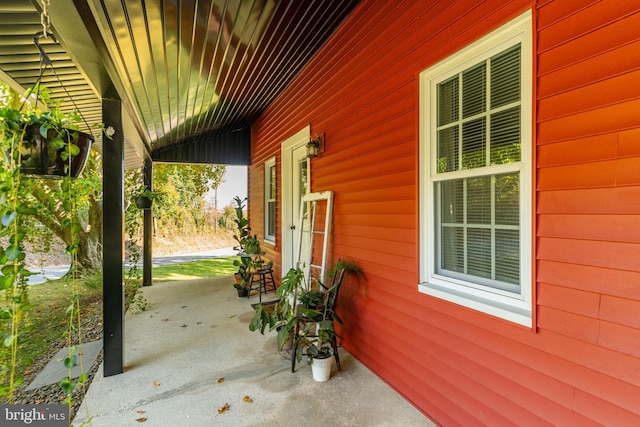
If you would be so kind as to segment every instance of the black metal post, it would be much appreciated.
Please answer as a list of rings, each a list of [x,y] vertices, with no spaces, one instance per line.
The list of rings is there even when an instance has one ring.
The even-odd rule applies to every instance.
[[[153,216],[153,204],[151,209],[145,209],[143,215],[143,286],[152,286],[152,242],[153,230],[152,226]],[[150,159],[146,159],[144,166],[144,182],[147,186],[149,190],[153,190],[153,163]]]
[[[112,126],[115,132],[111,140],[103,136],[102,152],[103,168],[103,322],[104,372],[105,377],[122,373],[124,369],[124,301],[123,272],[124,250],[124,134],[122,120],[122,104],[117,94],[111,96],[105,96],[102,101],[102,118],[106,126]]]

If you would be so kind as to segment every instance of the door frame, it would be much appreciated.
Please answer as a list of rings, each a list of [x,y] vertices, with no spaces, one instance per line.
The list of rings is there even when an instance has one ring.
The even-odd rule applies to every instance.
[[[308,125],[285,140],[281,144],[282,167],[281,176],[282,188],[281,211],[281,225],[282,247],[282,270],[283,274],[295,266],[294,256],[296,252],[296,243],[291,232],[291,226],[297,226],[298,217],[294,217],[294,207],[292,198],[293,192],[294,165],[293,152],[308,143],[310,138],[310,125]],[[307,159],[307,168],[309,187],[311,180],[311,172],[309,159]],[[307,187],[307,193],[311,190]]]

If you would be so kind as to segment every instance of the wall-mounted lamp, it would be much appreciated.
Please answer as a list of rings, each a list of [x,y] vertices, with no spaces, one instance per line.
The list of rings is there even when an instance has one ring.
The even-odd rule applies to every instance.
[[[307,158],[313,158],[317,157],[319,153],[323,152],[324,142],[324,134],[315,134],[306,145]]]

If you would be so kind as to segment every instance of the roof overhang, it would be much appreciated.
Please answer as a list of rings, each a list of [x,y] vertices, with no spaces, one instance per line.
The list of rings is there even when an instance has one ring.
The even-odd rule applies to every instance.
[[[357,4],[356,0],[102,0],[54,0],[48,8],[52,31],[59,43],[44,38],[42,43],[60,80],[50,71],[42,79],[55,98],[72,99],[88,123],[101,123],[102,99],[117,97],[123,101],[127,169],[140,167],[147,158],[160,161],[248,164],[250,160],[250,125],[293,79]],[[39,56],[32,35],[41,30],[41,4],[35,0],[3,0],[0,7],[0,77],[16,89],[24,91],[33,85],[38,76]],[[71,109],[75,106],[67,102],[65,108]]]

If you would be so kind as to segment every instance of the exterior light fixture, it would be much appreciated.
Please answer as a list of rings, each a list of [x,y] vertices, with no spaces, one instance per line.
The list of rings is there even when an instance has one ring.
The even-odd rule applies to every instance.
[[[322,152],[323,145],[324,141],[324,134],[315,134],[306,145],[306,152],[307,158],[314,158],[318,156],[318,154]]]

